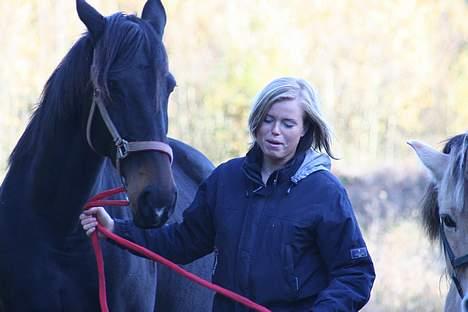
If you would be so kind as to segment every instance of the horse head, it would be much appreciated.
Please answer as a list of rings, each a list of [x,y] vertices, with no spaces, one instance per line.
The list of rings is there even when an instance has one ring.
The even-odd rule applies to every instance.
[[[423,207],[424,223],[431,239],[440,239],[446,258],[447,270],[452,280],[452,287],[446,302],[446,311],[453,311],[460,308],[460,311],[468,311],[468,132],[449,139],[441,153],[422,142],[414,141],[407,142],[413,147],[422,163],[429,171],[432,177]]]
[[[168,98],[175,86],[175,81],[168,69],[167,55],[162,40],[166,19],[164,8],[159,0],[148,0],[144,7],[141,20],[135,16],[118,13],[108,17],[104,17],[84,0],[76,0],[78,16],[88,29],[88,35],[93,44],[93,55],[90,78],[93,90],[93,100],[88,113],[86,128],[87,140],[91,148],[99,155],[110,158],[118,171],[127,190],[135,224],[143,228],[160,226],[165,223],[174,210],[177,194],[171,167],[172,151],[167,142],[168,119],[167,114]]]

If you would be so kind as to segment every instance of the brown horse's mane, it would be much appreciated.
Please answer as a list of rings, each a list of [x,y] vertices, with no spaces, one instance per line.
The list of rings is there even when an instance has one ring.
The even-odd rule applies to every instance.
[[[430,182],[427,186],[422,202],[422,221],[424,229],[427,235],[431,241],[435,241],[439,236],[440,225],[439,218],[439,207],[437,202],[438,192],[437,188],[434,182]]]

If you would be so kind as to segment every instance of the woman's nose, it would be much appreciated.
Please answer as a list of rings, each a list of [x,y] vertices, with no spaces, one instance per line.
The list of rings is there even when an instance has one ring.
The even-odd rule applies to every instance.
[[[271,131],[273,133],[271,134],[278,135],[280,134],[280,127],[279,123],[275,122],[276,123],[273,123]]]

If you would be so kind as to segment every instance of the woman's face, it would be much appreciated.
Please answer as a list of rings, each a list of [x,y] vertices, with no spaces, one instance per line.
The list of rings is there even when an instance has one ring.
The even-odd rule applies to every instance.
[[[266,116],[256,131],[256,142],[261,149],[264,155],[264,165],[280,166],[286,164],[294,155],[300,140],[307,130],[304,124],[304,110],[301,104],[296,100],[283,100],[273,104]]]

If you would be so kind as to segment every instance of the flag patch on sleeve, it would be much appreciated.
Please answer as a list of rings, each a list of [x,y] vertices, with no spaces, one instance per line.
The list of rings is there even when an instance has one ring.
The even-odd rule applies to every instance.
[[[354,259],[358,259],[363,258],[368,256],[367,248],[363,247],[362,248],[358,248],[352,249],[350,250],[351,258]]]

